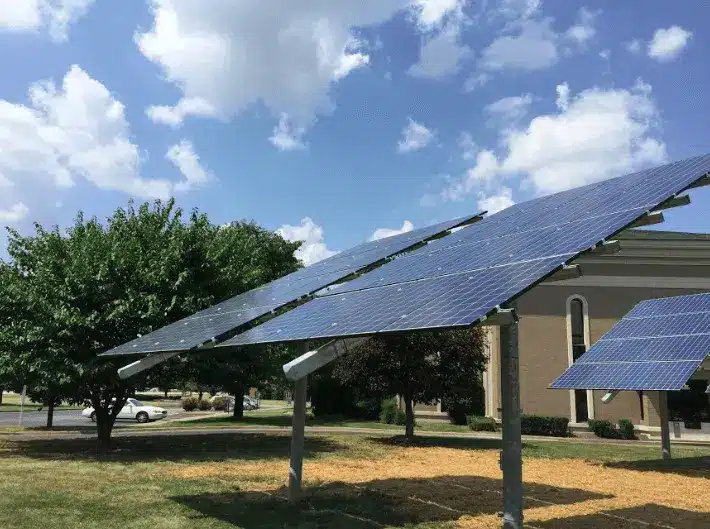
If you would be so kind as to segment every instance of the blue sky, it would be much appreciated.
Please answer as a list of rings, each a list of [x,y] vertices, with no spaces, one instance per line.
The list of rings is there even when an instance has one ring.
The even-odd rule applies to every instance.
[[[0,7],[0,178],[0,223],[28,232],[32,222],[67,226],[78,210],[104,218],[132,197],[139,201],[175,196],[180,207],[205,210],[216,223],[245,218],[307,242],[301,256],[308,262],[377,236],[485,209],[496,210],[514,202],[709,151],[706,102],[710,97],[710,70],[707,65],[709,7],[705,1],[646,2],[642,11],[630,2],[591,0],[585,3],[527,0],[367,0],[266,2],[255,0],[165,0],[122,2],[104,0],[14,0]],[[694,192],[694,206],[669,213],[663,229],[710,232],[710,191]]]

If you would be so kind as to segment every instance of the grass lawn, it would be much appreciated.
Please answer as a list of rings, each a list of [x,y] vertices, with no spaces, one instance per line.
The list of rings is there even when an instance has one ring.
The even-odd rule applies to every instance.
[[[438,529],[500,527],[496,513],[501,507],[501,484],[498,464],[499,440],[426,438],[406,446],[397,438],[371,438],[363,436],[314,436],[306,439],[305,486],[303,502],[296,507],[286,502],[284,484],[288,470],[289,438],[284,435],[202,434],[183,432],[174,435],[116,438],[116,450],[104,455],[96,453],[93,439],[38,439],[0,435],[0,527],[22,529],[49,527],[57,529],[305,529],[385,527],[415,529]],[[556,529],[577,527],[587,529],[669,527],[679,529],[707,527],[710,516],[710,449],[676,448],[671,464],[658,461],[656,447],[528,443],[524,445],[526,493],[526,519],[530,527]]]
[[[20,412],[20,405],[21,397],[19,394],[11,393],[4,393],[3,395],[2,404],[0,404],[0,412]],[[25,410],[37,409],[42,404],[31,402],[29,398],[25,398]],[[69,410],[83,409],[82,407],[68,404],[64,403],[54,409]]]

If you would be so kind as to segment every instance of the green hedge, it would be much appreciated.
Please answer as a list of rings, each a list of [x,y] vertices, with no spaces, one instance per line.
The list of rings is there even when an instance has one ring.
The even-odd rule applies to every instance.
[[[588,422],[589,426],[596,436],[601,438],[612,439],[617,439],[620,437],[615,425],[611,422],[607,420],[589,420]]]
[[[383,424],[406,425],[406,413],[399,408],[395,399],[387,399],[382,401],[381,407],[380,420]]]
[[[204,400],[204,399],[198,401],[198,409],[202,411],[207,411],[211,410],[212,406],[211,402],[208,400]]]
[[[198,408],[198,401],[197,397],[187,397],[183,399],[182,404],[182,408],[186,411],[193,411]]]
[[[561,437],[569,437],[569,428],[568,430],[569,419],[565,417],[556,417],[529,415],[524,414],[521,418],[521,426],[522,434],[531,435]]]
[[[496,420],[490,417],[476,416],[470,416],[466,418],[470,430],[475,431],[488,431],[493,432],[497,431],[497,425]]]
[[[226,411],[229,406],[229,397],[215,397],[212,401],[212,406],[215,411]]]

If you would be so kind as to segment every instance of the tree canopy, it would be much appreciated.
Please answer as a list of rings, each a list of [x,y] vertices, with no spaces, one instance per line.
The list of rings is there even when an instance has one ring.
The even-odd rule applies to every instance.
[[[251,222],[235,222],[222,226],[212,224],[205,215],[195,210],[186,217],[172,202],[157,202],[120,208],[103,224],[97,218],[86,219],[80,212],[71,227],[63,232],[57,227],[47,230],[37,223],[33,234],[28,237],[9,229],[8,261],[0,264],[0,377],[11,378],[40,389],[49,398],[90,404],[95,408],[100,440],[107,442],[116,416],[135,382],[120,380],[116,373],[117,363],[96,356],[102,352],[228,298],[294,271],[301,265],[293,255],[300,243],[291,243]]]
[[[388,334],[374,336],[355,351],[338,359],[333,367],[333,376],[344,384],[361,388],[373,394],[388,397],[399,396],[404,400],[406,415],[406,437],[411,441],[414,429],[414,403],[428,403],[455,394],[461,399],[472,399],[472,392],[478,391],[486,360],[483,334],[479,327],[459,330]]]

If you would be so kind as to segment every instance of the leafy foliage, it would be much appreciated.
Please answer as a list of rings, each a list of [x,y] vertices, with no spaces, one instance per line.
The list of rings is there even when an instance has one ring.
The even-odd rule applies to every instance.
[[[632,440],[636,439],[635,430],[633,423],[630,420],[621,418],[618,423],[618,430],[620,438],[626,440]]]
[[[521,417],[521,430],[523,434],[528,435],[550,436],[559,437],[569,437],[569,428],[568,430],[569,419],[565,417],[555,417],[545,416],[527,415],[523,414]]]
[[[469,416],[467,419],[468,427],[473,431],[482,431],[495,432],[497,429],[497,425],[496,420],[490,417],[480,416]]]
[[[182,406],[183,410],[190,412],[195,410],[198,408],[199,398],[190,396],[192,397],[187,397],[182,400]]]
[[[619,439],[619,434],[614,424],[607,420],[590,420],[589,425],[592,430],[597,437],[611,439]]]
[[[50,231],[37,224],[33,236],[24,236],[10,229],[8,249],[10,261],[2,264],[2,282],[0,286],[0,372],[41,391],[48,397],[90,404],[95,408],[100,442],[108,443],[115,418],[135,384],[145,384],[145,380],[120,380],[116,374],[117,362],[96,356],[100,353],[227,298],[293,271],[300,265],[292,255],[301,243],[290,243],[252,223],[238,222],[225,226],[212,225],[206,216],[195,210],[184,221],[182,211],[171,202],[118,208],[104,226],[97,218],[87,219],[79,212],[72,227],[62,233],[57,226]],[[196,362],[176,360],[173,368],[189,377],[201,374],[190,370]],[[237,363],[236,357],[224,361]]]
[[[391,334],[373,337],[357,350],[338,359],[333,368],[333,375],[343,384],[360,388],[373,394],[384,397],[400,396],[404,399],[406,415],[406,437],[412,440],[414,428],[413,403],[427,403],[446,395],[454,395],[457,391],[468,390],[471,384],[480,379],[485,366],[486,357],[483,351],[484,342],[481,330],[476,327],[452,331]]]

